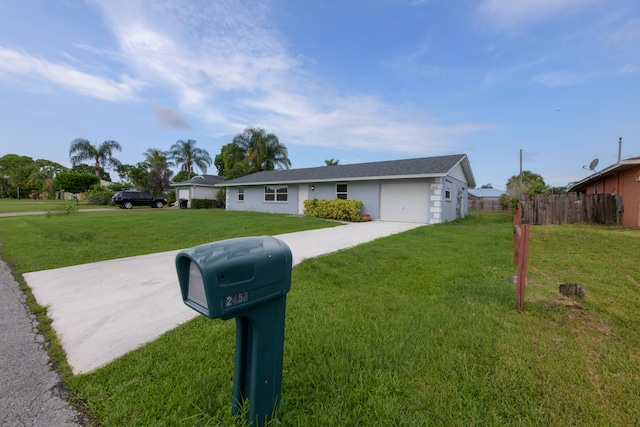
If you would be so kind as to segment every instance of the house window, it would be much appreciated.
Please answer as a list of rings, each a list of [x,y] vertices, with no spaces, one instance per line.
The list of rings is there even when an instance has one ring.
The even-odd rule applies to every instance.
[[[452,182],[448,180],[445,180],[445,200],[447,201],[451,201],[451,186]]]
[[[237,196],[237,201],[239,202],[243,202],[244,200],[244,188],[239,186]]]
[[[336,187],[336,198],[338,199],[342,199],[346,200],[348,197],[348,185],[345,183],[341,184],[337,184]]]
[[[599,194],[599,183],[595,183],[594,186],[594,194]]]
[[[266,186],[264,192],[264,202],[282,202],[286,203],[288,200],[288,190],[287,186]]]

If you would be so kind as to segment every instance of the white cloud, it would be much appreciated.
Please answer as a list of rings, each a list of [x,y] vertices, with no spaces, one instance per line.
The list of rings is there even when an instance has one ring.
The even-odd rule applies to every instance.
[[[289,102],[289,95],[284,95],[251,103],[251,107],[263,109],[266,114],[258,114],[262,119],[261,127],[282,129],[283,139],[289,140],[301,145],[341,148],[355,148],[378,151],[392,151],[414,155],[423,155],[448,152],[455,147],[456,140],[464,134],[492,129],[493,125],[485,124],[463,123],[449,126],[436,123],[425,114],[391,106],[368,96],[359,95],[349,96],[332,95],[307,98],[303,97],[295,97]],[[320,100],[317,104],[309,99]],[[278,113],[269,115],[269,111]],[[278,107],[286,104],[286,108]]]
[[[637,66],[631,64],[627,64],[623,66],[616,70],[615,75],[624,75],[628,74],[637,73],[639,70]]]
[[[36,81],[40,82],[40,89],[46,91],[50,90],[47,82],[83,95],[110,101],[129,100],[135,98],[137,92],[144,87],[143,83],[126,75],[122,75],[119,82],[106,77],[92,75],[79,70],[66,64],[53,63],[44,59],[35,57],[26,53],[0,47],[0,77],[9,80],[20,83]]]
[[[483,21],[487,23],[497,31],[510,32],[516,32],[522,28],[553,18],[564,15],[577,12],[594,3],[602,1],[603,0],[483,0],[478,9],[479,14]]]
[[[553,72],[542,73],[533,77],[533,82],[537,83],[550,88],[561,87],[579,86],[585,83],[590,79],[590,75],[564,71],[557,71]]]
[[[640,39],[640,18],[634,18],[620,24],[616,23],[609,28],[603,35],[603,37],[607,44],[611,46],[622,47],[635,45]]]
[[[323,78],[313,78],[298,59],[305,55],[289,51],[287,43],[274,26],[267,2],[174,0],[149,3],[132,0],[92,0],[89,4],[97,6],[116,41],[113,46],[94,46],[78,42],[74,47],[80,49],[101,65],[101,75],[88,73],[72,54],[65,57],[66,65],[8,49],[0,49],[0,78],[16,78],[27,75],[33,80],[41,79],[77,93],[106,100],[129,100],[144,96],[162,100],[153,112],[163,127],[185,129],[196,119],[214,134],[236,134],[247,126],[259,126],[276,133],[287,143],[310,146],[359,147],[374,150],[419,154],[451,152],[459,135],[487,129],[489,125],[468,123],[445,125],[435,122],[425,113],[391,106],[367,94],[344,94],[343,90],[334,88]],[[108,77],[108,67],[116,66],[128,71],[116,81]]]
[[[299,54],[288,52],[286,43],[272,26],[272,19],[266,3],[227,1],[197,3],[177,1],[156,4],[153,8],[142,7],[138,2],[128,1],[123,3],[104,0],[99,5],[118,41],[127,64],[143,78],[159,87],[169,88],[176,98],[181,110],[197,118],[216,132],[237,133],[247,126],[259,126],[274,132],[292,144],[343,147],[359,147],[421,154],[451,149],[451,144],[459,134],[486,129],[487,125],[467,124],[448,126],[433,123],[426,115],[392,107],[366,95],[344,95],[334,88],[322,87],[309,77],[299,61]],[[415,55],[423,55],[427,46]]]

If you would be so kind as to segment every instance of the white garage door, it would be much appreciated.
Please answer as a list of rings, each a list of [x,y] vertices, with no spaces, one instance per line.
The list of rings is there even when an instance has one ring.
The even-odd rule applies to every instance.
[[[428,188],[428,183],[390,183],[382,184],[381,189],[381,199],[380,216],[382,220],[410,222],[424,223],[428,223],[428,203],[429,199]]]
[[[186,189],[179,189],[178,195],[178,199],[189,199],[189,195],[190,193],[188,188]]]

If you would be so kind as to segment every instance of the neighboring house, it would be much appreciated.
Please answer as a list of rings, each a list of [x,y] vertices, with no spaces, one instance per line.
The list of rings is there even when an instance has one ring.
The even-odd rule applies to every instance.
[[[616,196],[618,209],[621,213],[621,224],[626,227],[636,228],[640,228],[640,156],[622,160],[617,163],[606,168],[574,184],[569,191],[587,194],[612,194]]]
[[[500,201],[500,197],[505,194],[508,194],[505,191],[493,188],[480,188],[478,189],[469,189],[469,209],[472,210],[497,211],[506,210],[507,208]]]
[[[198,175],[187,181],[182,182],[172,183],[171,186],[175,188],[176,194],[176,200],[184,199],[188,200],[187,205],[190,206],[190,199],[206,199],[215,200],[217,193],[222,190],[217,185],[225,180],[224,176],[204,175]]]
[[[227,210],[237,210],[292,214],[304,214],[304,200],[313,199],[333,200],[337,198],[363,201],[361,213],[370,215],[372,220],[383,220],[413,222],[431,224],[443,222],[466,216],[468,207],[467,200],[469,186],[476,186],[468,158],[465,154],[357,164],[325,166],[310,168],[269,171],[260,172],[224,182],[218,185],[227,188],[226,206]]]

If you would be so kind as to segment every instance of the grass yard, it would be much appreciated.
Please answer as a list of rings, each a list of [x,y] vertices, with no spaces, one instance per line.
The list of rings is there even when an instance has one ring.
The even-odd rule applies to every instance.
[[[512,425],[516,426],[617,425],[640,425],[640,263],[636,262],[640,231],[596,226],[532,226],[528,282],[523,313],[515,311],[515,287],[507,278],[514,272],[511,219],[504,214],[482,214],[481,218],[421,228],[305,262],[293,269],[292,288],[288,295],[281,409],[271,426],[435,426]],[[99,426],[225,426],[244,425],[230,415],[235,341],[235,323],[198,317],[91,374],[67,377],[67,386]],[[114,214],[91,214],[105,219],[102,227],[85,223],[72,229],[70,245],[57,236],[74,217],[20,218],[6,231],[4,219],[0,221],[0,238],[3,254],[20,272],[53,267],[55,263],[30,236],[31,253],[20,246],[18,233],[44,235],[47,247],[60,248],[68,259],[107,258],[124,251],[136,252],[152,249],[148,245],[131,250]],[[186,210],[182,220],[165,224],[172,216],[158,210],[128,214],[136,219],[129,234],[153,228],[153,218],[163,218],[160,235],[175,235],[180,223],[203,220]],[[587,291],[584,301],[558,295],[559,283],[578,283]],[[153,250],[167,250],[195,244],[192,240],[181,245],[172,238],[159,239]],[[66,255],[66,251],[99,231],[103,231],[85,249]],[[219,216],[217,227],[229,231],[234,217]],[[248,228],[262,226],[270,216],[257,213]],[[89,256],[89,246],[98,252]]]
[[[113,211],[0,218],[0,254],[8,261],[14,264],[16,273],[29,272],[118,258],[185,248],[213,241],[253,235],[270,235],[340,225],[336,223],[308,217],[266,214],[251,212],[234,212],[222,210],[172,209],[142,209],[122,210],[117,208]]]
[[[70,201],[62,200],[34,200],[29,198],[19,199],[0,198],[0,214],[5,213],[32,212],[62,212],[66,211],[68,203],[72,203]],[[93,205],[80,201],[77,208],[84,210],[87,209],[118,209],[117,207],[104,205]]]

